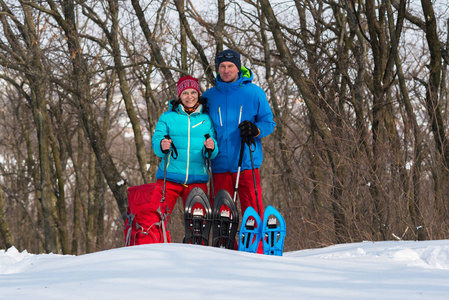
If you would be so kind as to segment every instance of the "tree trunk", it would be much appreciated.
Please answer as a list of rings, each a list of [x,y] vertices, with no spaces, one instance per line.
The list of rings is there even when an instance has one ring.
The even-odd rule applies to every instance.
[[[223,34],[224,30],[225,23],[226,9],[225,0],[219,0],[217,1],[218,5],[218,17],[216,25],[215,24],[214,36],[216,44],[216,54],[224,50]],[[215,71],[218,73],[218,70]]]
[[[54,191],[57,200],[56,204],[56,208],[57,214],[55,217],[56,222],[60,240],[61,249],[63,254],[70,254],[70,248],[67,229],[67,215],[65,197],[65,181],[63,176],[63,172],[62,168],[61,161],[56,143],[56,140],[53,134],[51,127],[49,127],[50,132],[49,133],[51,146],[54,162],[57,179],[58,189]]]
[[[77,149],[76,151],[77,155],[75,158],[72,154],[71,157],[74,165],[75,175],[74,195],[73,206],[73,224],[72,247],[71,251],[73,255],[80,254],[81,230],[81,204],[83,196],[82,192],[83,190],[83,179],[82,175],[84,171],[83,170],[83,166],[84,156],[85,150],[83,145],[84,135],[81,124],[78,124],[77,135]]]
[[[442,178],[443,182],[439,186],[443,189],[441,193],[445,207],[443,215],[443,219],[448,219],[449,203],[448,183],[449,179],[449,147],[447,135],[445,131],[444,121],[441,110],[441,105],[439,102],[439,90],[441,82],[442,60],[441,46],[438,35],[437,28],[437,24],[432,2],[431,0],[421,0],[425,22],[425,34],[430,54],[430,61],[428,65],[430,76],[426,88],[426,102],[427,110],[431,124],[431,128],[436,146],[438,151],[442,157],[444,163],[441,167]]]
[[[4,247],[0,247],[7,249],[13,246],[14,244],[14,240],[12,235],[11,234],[8,222],[7,214],[5,212],[5,207],[3,197],[3,191],[1,187],[0,188],[0,234],[3,238],[4,243]]]
[[[87,208],[85,211],[86,221],[86,253],[90,253],[95,251],[95,247],[96,241],[95,242],[96,232],[94,228],[97,221],[96,217],[97,207],[95,207],[95,195],[96,181],[95,166],[96,164],[95,155],[92,150],[89,156],[88,173],[88,185]]]

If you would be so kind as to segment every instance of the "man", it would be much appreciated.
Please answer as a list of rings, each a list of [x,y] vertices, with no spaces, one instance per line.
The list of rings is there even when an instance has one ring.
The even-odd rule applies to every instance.
[[[258,199],[256,199],[249,146],[245,145],[238,187],[238,191],[242,213],[250,206],[257,210],[262,219],[263,213],[259,169],[263,159],[261,139],[273,132],[275,125],[272,112],[263,89],[252,83],[253,75],[249,69],[241,65],[240,54],[233,50],[229,49],[217,54],[215,60],[218,73],[215,80],[216,86],[206,91],[203,96],[207,100],[210,116],[213,121],[217,137],[219,152],[216,158],[212,161],[213,177],[215,193],[221,189],[225,189],[233,196],[237,176],[239,157],[242,138],[255,142],[251,145],[258,194]]]

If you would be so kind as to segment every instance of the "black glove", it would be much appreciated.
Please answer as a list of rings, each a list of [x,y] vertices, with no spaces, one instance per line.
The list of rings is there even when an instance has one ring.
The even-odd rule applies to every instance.
[[[241,138],[242,137],[254,137],[259,135],[260,133],[260,132],[257,126],[253,123],[249,121],[245,120],[239,124],[238,128],[240,131]]]

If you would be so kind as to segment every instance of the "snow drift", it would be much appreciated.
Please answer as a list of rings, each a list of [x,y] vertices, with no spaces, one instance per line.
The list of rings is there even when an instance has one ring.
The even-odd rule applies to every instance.
[[[202,246],[179,244],[156,244],[114,249],[78,256],[47,254],[31,254],[25,251],[19,252],[13,247],[7,250],[0,250],[0,299],[22,300],[27,299],[162,299],[299,299],[449,299],[449,240],[417,242],[367,242],[337,245],[325,248],[288,252],[281,257],[260,255]]]

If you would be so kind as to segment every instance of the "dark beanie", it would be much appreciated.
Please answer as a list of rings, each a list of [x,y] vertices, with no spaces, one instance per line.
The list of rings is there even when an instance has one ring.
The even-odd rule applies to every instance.
[[[237,67],[239,71],[241,69],[241,65],[240,54],[237,52],[231,49],[228,49],[221,52],[216,55],[216,67],[218,72],[219,66],[221,63],[226,61],[234,63]]]

